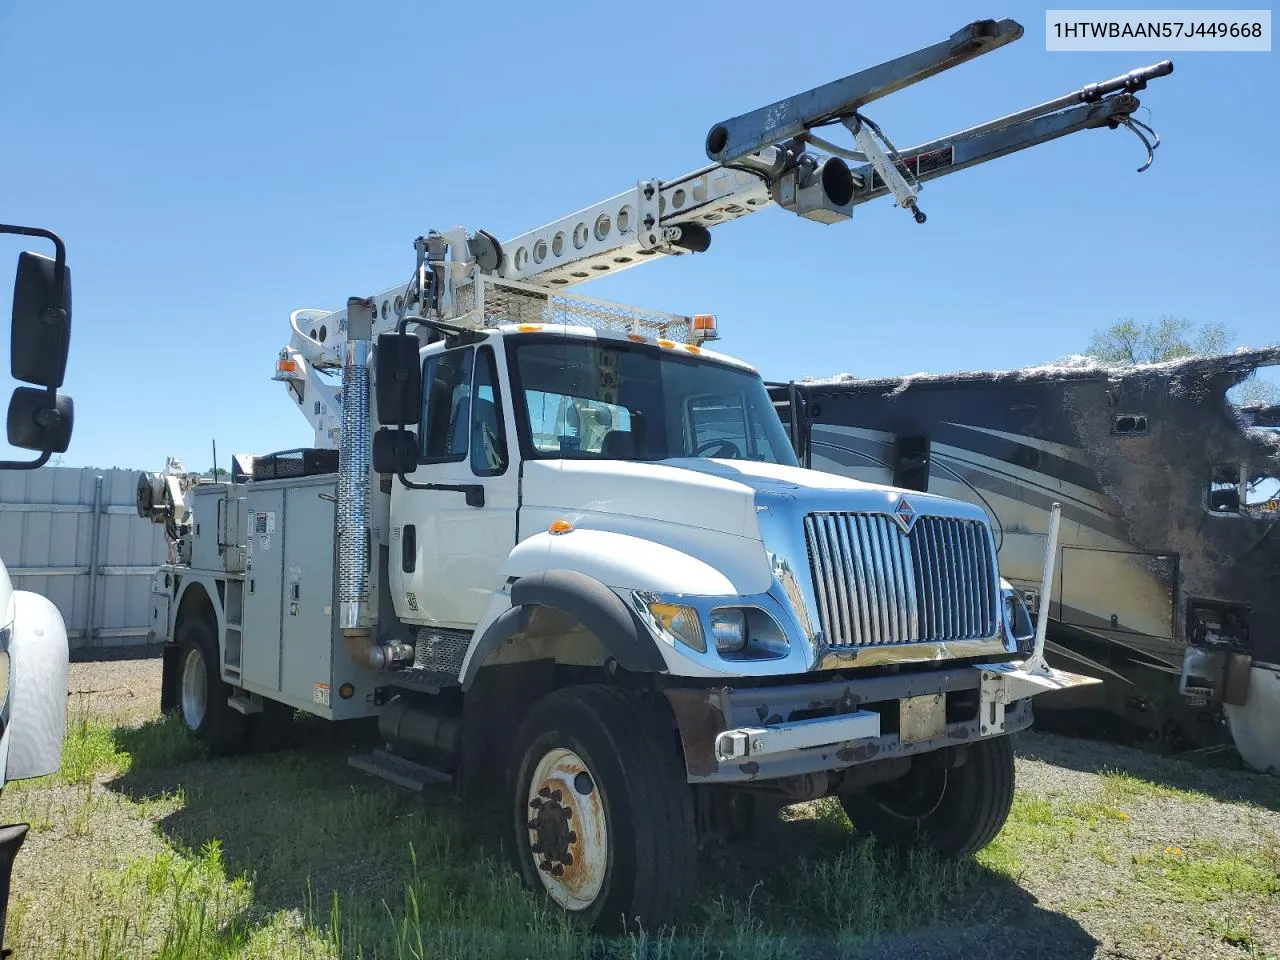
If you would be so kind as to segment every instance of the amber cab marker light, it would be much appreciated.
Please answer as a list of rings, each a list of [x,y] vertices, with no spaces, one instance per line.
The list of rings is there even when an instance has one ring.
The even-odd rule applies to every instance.
[[[570,522],[564,519],[557,519],[551,523],[548,529],[551,534],[555,535],[564,534],[570,532],[574,529],[574,525]]]
[[[298,365],[296,361],[291,359],[281,359],[277,361],[276,367],[277,373],[294,373],[298,372]]]
[[[343,683],[339,689],[339,695],[343,700],[350,699],[354,694],[354,686],[350,683]]]
[[[518,332],[535,332],[542,329],[542,325],[538,324],[520,324],[517,328]]]

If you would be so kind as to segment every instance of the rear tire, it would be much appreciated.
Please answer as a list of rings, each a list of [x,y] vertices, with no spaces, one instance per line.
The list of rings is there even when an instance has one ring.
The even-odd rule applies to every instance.
[[[696,832],[693,797],[670,723],[649,703],[636,694],[601,684],[556,690],[534,705],[516,737],[509,778],[516,856],[525,884],[543,893],[569,917],[604,934],[640,926],[651,931],[673,920],[692,894],[696,870]]]
[[[1009,814],[1014,791],[1014,759],[1010,737],[1002,736],[972,743],[964,763],[950,770],[921,757],[905,777],[870,787],[863,792],[841,796],[841,802],[856,832],[869,834],[885,845],[903,852],[915,844],[927,847],[945,857],[959,857],[973,854],[991,842],[1001,830]]]
[[[247,717],[230,707],[227,701],[233,689],[221,679],[218,646],[212,630],[204,619],[190,619],[179,625],[176,638],[180,649],[177,674],[177,698],[178,712],[185,725],[216,754],[236,753],[243,748],[246,737]]]

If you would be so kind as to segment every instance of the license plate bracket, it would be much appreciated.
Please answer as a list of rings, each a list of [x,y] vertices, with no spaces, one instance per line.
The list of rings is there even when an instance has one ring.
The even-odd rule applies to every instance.
[[[921,742],[938,738],[944,734],[946,722],[945,699],[944,693],[904,698],[900,701],[900,716],[899,735],[901,743],[905,744]]]

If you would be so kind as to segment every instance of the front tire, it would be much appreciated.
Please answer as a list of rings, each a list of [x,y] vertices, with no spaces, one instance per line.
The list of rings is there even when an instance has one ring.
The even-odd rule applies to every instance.
[[[672,921],[692,893],[696,868],[696,833],[692,793],[669,721],[638,695],[605,685],[569,687],[550,694],[533,706],[516,739],[510,780],[516,853],[524,881],[531,889],[540,890],[570,918],[606,934],[638,926],[652,930]]]
[[[905,777],[870,787],[863,792],[841,796],[841,802],[856,832],[869,834],[885,845],[903,852],[915,844],[927,847],[945,857],[959,857],[973,854],[991,842],[1001,830],[1009,814],[1014,791],[1014,757],[1009,736],[1002,736],[973,743],[963,764],[949,768],[922,756]]]
[[[212,631],[203,619],[184,621],[178,629],[176,638],[180,648],[177,682],[178,688],[177,707],[184,724],[216,754],[230,754],[242,749],[246,737],[247,717],[229,706],[230,686],[221,679],[218,646]]]

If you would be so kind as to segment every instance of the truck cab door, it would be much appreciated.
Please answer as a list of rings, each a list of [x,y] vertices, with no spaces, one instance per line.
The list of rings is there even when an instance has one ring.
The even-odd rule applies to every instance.
[[[420,423],[419,466],[407,478],[414,485],[431,485],[455,489],[424,489],[406,486],[393,479],[391,514],[390,586],[397,614],[403,621],[466,629],[479,623],[498,584],[499,571],[515,543],[519,472],[510,463],[507,425],[512,422],[505,389],[505,359],[490,345],[460,347],[428,355],[423,362],[424,406]]]

